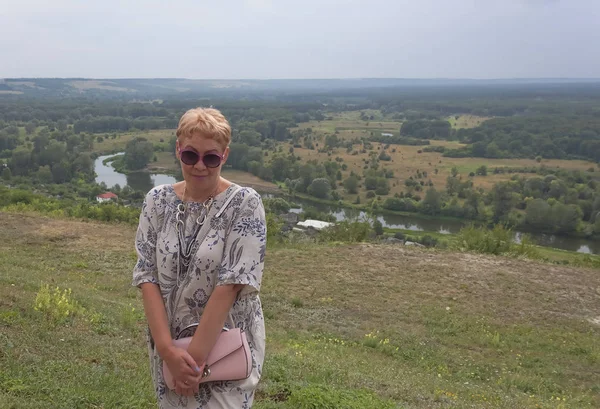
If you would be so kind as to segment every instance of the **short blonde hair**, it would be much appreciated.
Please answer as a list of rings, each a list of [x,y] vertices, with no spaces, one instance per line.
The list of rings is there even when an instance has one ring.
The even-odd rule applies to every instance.
[[[231,127],[227,120],[219,110],[212,108],[202,108],[198,107],[187,111],[180,119],[176,133],[177,139],[186,139],[195,136],[201,136],[216,140],[220,144],[225,148],[229,145],[231,138]]]

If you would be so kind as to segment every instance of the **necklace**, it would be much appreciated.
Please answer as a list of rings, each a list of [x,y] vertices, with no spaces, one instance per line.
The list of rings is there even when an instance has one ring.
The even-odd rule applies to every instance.
[[[203,225],[206,220],[207,215],[214,201],[214,198],[219,188],[218,184],[215,189],[208,197],[205,201],[201,203],[201,210],[199,215],[196,220],[197,225]],[[183,223],[183,227],[185,224],[185,215],[187,211],[188,207],[185,201],[187,190],[187,183],[185,183],[182,198],[182,202],[178,206],[178,213],[177,226],[179,226],[181,220]]]
[[[186,240],[186,215],[188,208],[185,199],[187,188],[187,184],[185,184],[181,203],[178,203],[176,217],[176,231],[178,238],[179,246],[177,266],[177,286],[181,284],[180,280],[187,276],[187,271],[191,261],[191,257],[197,250],[200,243],[198,243],[198,235],[207,218],[209,212],[213,204],[215,196],[219,186],[218,185],[211,195],[201,204],[200,212],[196,219],[194,227],[191,236],[191,240]]]

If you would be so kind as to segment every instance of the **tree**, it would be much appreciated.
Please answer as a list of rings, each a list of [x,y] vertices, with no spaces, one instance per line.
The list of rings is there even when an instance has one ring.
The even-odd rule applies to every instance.
[[[600,217],[596,217],[596,220],[594,224],[594,231],[596,234],[600,234]]]
[[[138,170],[144,168],[149,163],[153,156],[154,151],[152,143],[146,140],[145,138],[137,137],[128,142],[126,146],[124,160],[125,167],[131,170]]]
[[[63,161],[52,165],[52,174],[54,182],[58,184],[68,182],[71,178],[70,165],[67,161]]]
[[[358,187],[359,183],[358,178],[354,175],[352,175],[345,179],[343,183],[346,191],[346,192],[350,194],[356,194],[358,191]]]
[[[44,165],[49,165],[51,166],[63,160],[68,160],[67,153],[67,147],[65,143],[56,141],[57,140],[51,140],[47,147],[40,152],[39,157],[39,164],[43,166]]]
[[[493,201],[494,221],[497,222],[504,219],[508,214],[512,208],[514,203],[513,192],[509,182],[502,182],[494,185],[492,193]]]
[[[21,146],[16,149],[12,151],[10,166],[12,174],[17,176],[26,175],[33,169],[29,168],[32,166],[31,153],[29,150]]]
[[[66,131],[68,126],[68,124],[66,120],[62,120],[62,119],[57,122],[57,129],[60,131]]]
[[[35,130],[37,126],[36,123],[32,122],[27,122],[29,123],[25,124],[25,130],[28,135],[31,135]]]
[[[282,198],[270,198],[265,200],[265,207],[269,213],[270,212],[277,214],[284,214],[289,212],[291,207],[287,201]]]
[[[73,171],[76,173],[89,173],[93,172],[94,168],[94,162],[91,158],[89,154],[85,153],[83,154],[79,154],[73,162]]]
[[[273,179],[277,181],[282,181],[289,177],[289,171],[291,167],[288,159],[283,156],[279,155],[274,157],[273,158],[271,164],[272,172],[273,170]]]
[[[383,225],[379,219],[375,219],[373,223],[373,225],[374,231],[377,236],[381,236],[384,234],[384,230]]]
[[[2,172],[2,179],[6,181],[10,181],[12,177],[12,173],[9,167],[4,167],[3,171]]]
[[[559,199],[567,193],[568,189],[566,185],[563,181],[559,180],[552,180],[550,184],[550,188],[548,193],[550,197],[552,197],[556,199]]]
[[[331,192],[331,188],[329,180],[325,178],[316,178],[311,183],[308,188],[308,193],[318,198],[325,199],[329,199]]]
[[[528,202],[526,209],[525,222],[529,225],[537,229],[546,230],[550,227],[551,219],[551,207],[545,200],[541,199],[533,199]]]
[[[248,129],[250,130],[244,130],[239,133],[236,140],[249,146],[260,146],[262,135],[258,132],[254,130]]]
[[[486,176],[487,176],[487,166],[485,165],[483,165],[478,168],[477,169],[475,173],[477,174],[475,175]]]
[[[423,213],[431,215],[436,215],[440,213],[441,209],[441,197],[440,193],[436,191],[436,189],[432,187],[426,191],[425,197],[423,201],[421,202],[420,206]]]
[[[389,186],[388,180],[382,177],[378,177],[377,180],[377,186],[374,192],[378,195],[386,195],[388,194],[390,189]]]
[[[49,184],[53,182],[53,174],[49,166],[45,165],[47,166],[41,166],[37,172],[37,176],[38,180],[42,183]]]
[[[366,177],[365,180],[364,184],[366,189],[369,190],[373,190],[377,189],[378,179],[377,177],[373,176],[368,176],[370,177]]]
[[[311,163],[307,163],[300,167],[299,172],[299,176],[302,182],[299,188],[301,192],[305,192],[309,185],[312,183],[316,176],[316,170],[315,166]]]
[[[456,177],[452,176],[448,176],[447,178],[446,185],[447,194],[452,195],[458,194],[461,189],[461,181]]]
[[[491,158],[497,158],[501,156],[502,154],[496,142],[492,142],[490,143],[489,143],[486,149],[486,157]]]
[[[565,205],[559,202],[558,202],[552,206],[552,223],[557,233],[568,233],[576,231],[581,221],[581,209],[574,205]]]

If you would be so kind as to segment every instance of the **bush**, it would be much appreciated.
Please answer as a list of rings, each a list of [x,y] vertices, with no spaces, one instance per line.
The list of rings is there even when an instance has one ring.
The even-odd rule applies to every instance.
[[[534,258],[538,256],[537,250],[528,237],[522,237],[520,245],[513,241],[513,233],[511,229],[505,228],[502,224],[498,224],[491,230],[484,228],[477,228],[471,225],[462,229],[457,236],[456,247],[462,251],[473,251],[481,253],[500,255],[501,254],[522,255]]]
[[[417,241],[421,244],[428,247],[434,247],[437,245],[438,241],[435,237],[428,235],[424,235]]]
[[[374,231],[377,236],[382,236],[384,232],[383,224],[378,220],[376,219],[373,223],[373,227]]]
[[[338,222],[334,225],[321,231],[318,237],[319,241],[329,242],[327,241],[348,242],[360,242],[368,240],[372,231],[371,225],[367,222],[360,222],[356,221],[352,222],[348,221],[341,221],[343,222]]]
[[[499,224],[492,230],[471,226],[461,229],[457,237],[458,248],[463,251],[473,251],[481,253],[495,254],[497,255],[506,253],[510,250],[512,239],[511,230],[505,228]]]
[[[67,289],[61,290],[58,286],[52,290],[48,284],[42,284],[36,296],[34,304],[34,310],[43,313],[47,320],[53,325],[58,325],[69,321],[75,316],[84,312],[84,310],[77,301],[72,298],[72,293],[71,289]]]
[[[276,214],[289,213],[291,206],[289,202],[282,198],[266,198],[262,200],[267,213],[271,212]]]
[[[397,232],[394,234],[394,238],[398,239],[399,240],[405,240],[406,236],[403,232]]]

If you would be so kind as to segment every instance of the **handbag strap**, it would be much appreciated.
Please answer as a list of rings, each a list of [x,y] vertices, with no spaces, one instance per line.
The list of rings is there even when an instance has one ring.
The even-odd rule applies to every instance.
[[[219,218],[226,209],[230,203],[237,194],[243,187],[236,185],[234,189],[224,203],[217,212],[216,214],[211,215],[212,212],[214,212],[215,208],[211,206],[208,211],[206,215],[204,223],[201,226],[194,240],[199,245],[201,244],[210,230],[211,226],[210,219],[215,218]],[[181,243],[179,243],[180,248],[177,254],[178,259],[177,262],[178,271],[177,272],[177,280],[180,276],[180,260],[179,260],[181,249]],[[191,262],[187,269],[190,270]]]
[[[215,214],[211,216],[211,213],[215,211],[215,208],[211,206],[207,213],[205,220],[198,232],[196,236],[195,241],[200,244],[202,243],[209,231],[211,225],[209,221],[212,218],[219,218],[227,208],[231,202],[237,195],[242,188],[241,186],[237,185],[235,187],[223,204]],[[181,249],[177,251],[177,281],[179,285],[181,263],[179,258]],[[230,310],[228,313],[228,317],[231,323],[231,327],[235,329],[235,323],[232,315]],[[193,263],[189,262],[191,263],[187,266],[188,272]]]

